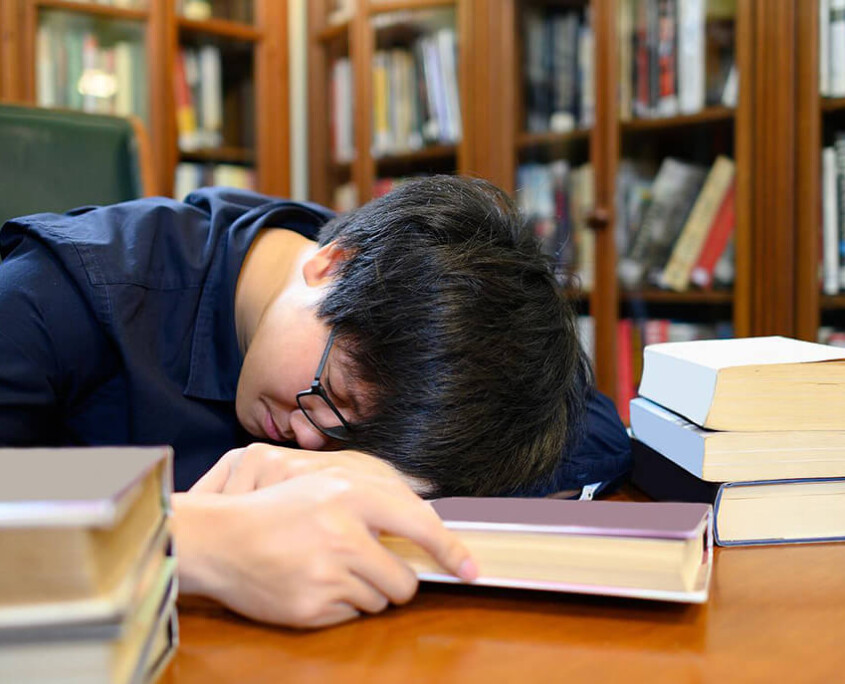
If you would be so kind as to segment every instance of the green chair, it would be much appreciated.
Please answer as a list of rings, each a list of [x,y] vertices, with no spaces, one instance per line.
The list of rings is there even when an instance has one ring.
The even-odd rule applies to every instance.
[[[110,204],[152,194],[152,171],[149,144],[144,128],[137,119],[87,113],[75,111],[0,104],[0,226],[8,219],[27,214],[49,211],[62,212],[79,206]]]

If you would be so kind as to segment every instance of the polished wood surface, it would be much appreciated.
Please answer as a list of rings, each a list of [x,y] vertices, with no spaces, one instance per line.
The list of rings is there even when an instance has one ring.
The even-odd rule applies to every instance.
[[[702,606],[595,597],[434,585],[425,585],[411,604],[334,628],[313,632],[300,632],[253,624],[214,606],[180,605],[181,644],[163,680],[169,684],[248,681],[379,682],[453,681],[468,682],[596,681],[702,682],[763,681],[833,682],[845,679],[845,543],[717,549],[709,602]]]

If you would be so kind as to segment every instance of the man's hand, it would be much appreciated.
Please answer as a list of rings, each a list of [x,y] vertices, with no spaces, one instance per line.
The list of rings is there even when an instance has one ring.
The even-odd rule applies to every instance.
[[[226,496],[198,491],[173,495],[175,541],[180,560],[180,582],[184,593],[206,595],[253,619],[299,627],[317,627],[338,623],[365,613],[377,613],[392,604],[409,602],[417,589],[417,579],[411,568],[377,542],[380,531],[408,538],[427,550],[446,570],[465,580],[474,579],[478,572],[466,549],[443,525],[431,508],[393,475],[347,474],[343,477],[319,471],[247,493]]]
[[[277,484],[299,476],[318,472],[343,478],[352,475],[367,475],[377,478],[383,478],[386,486],[394,486],[394,479],[400,480],[423,496],[427,488],[425,482],[400,473],[384,460],[359,451],[311,451],[277,446],[261,443],[254,443],[246,447],[232,450],[223,455],[220,459],[190,490],[194,493],[213,493],[240,494]]]

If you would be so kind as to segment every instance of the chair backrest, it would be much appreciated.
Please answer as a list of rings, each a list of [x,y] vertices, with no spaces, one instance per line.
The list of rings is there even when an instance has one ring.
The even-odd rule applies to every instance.
[[[10,218],[37,212],[52,211],[62,212],[79,206],[109,204],[152,194],[152,179],[149,143],[143,127],[137,119],[73,111],[0,104],[0,225]]]

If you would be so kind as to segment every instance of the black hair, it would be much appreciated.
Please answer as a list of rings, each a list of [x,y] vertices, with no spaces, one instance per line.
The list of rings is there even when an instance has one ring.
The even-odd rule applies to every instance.
[[[577,336],[573,309],[548,257],[544,255],[512,200],[502,191],[484,180],[441,175],[406,182],[390,193],[327,223],[320,233],[320,244],[334,240],[348,253],[317,313],[335,330],[338,342],[351,359],[353,375],[371,390],[367,400],[373,409],[355,429],[355,447],[384,458],[403,472],[431,483],[431,496],[510,494],[550,476],[579,427],[591,372]]]

